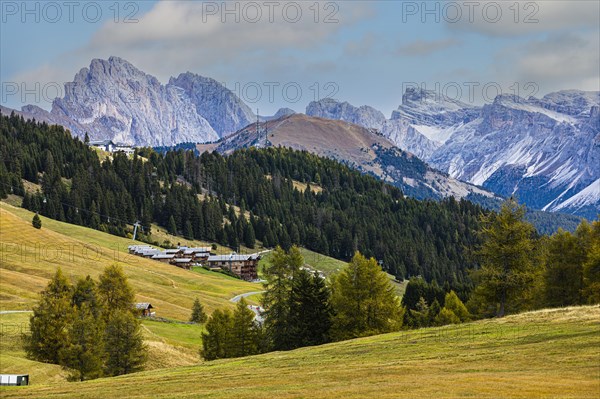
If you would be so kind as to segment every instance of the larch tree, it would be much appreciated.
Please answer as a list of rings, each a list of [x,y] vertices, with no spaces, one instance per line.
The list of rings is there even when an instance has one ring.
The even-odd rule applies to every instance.
[[[68,329],[68,339],[66,345],[60,351],[59,356],[61,365],[70,371],[70,375],[69,379],[76,381],[81,381],[98,378],[103,375],[104,355],[104,326],[101,319],[95,316],[94,311],[88,303],[83,303],[81,306],[77,307],[74,319]]]
[[[105,345],[106,355],[105,374],[111,376],[125,374],[141,370],[147,358],[147,348],[144,344],[139,321],[134,315],[134,301],[135,295],[133,289],[129,284],[121,266],[116,264],[106,267],[99,280],[98,289],[102,311],[103,320],[106,324]]]
[[[75,311],[71,302],[72,286],[62,272],[59,267],[46,287],[42,292],[40,300],[33,310],[33,314],[30,319],[30,332],[24,336],[24,348],[29,358],[42,362],[60,364],[60,351],[64,349],[69,340],[69,326],[73,320]]]
[[[147,359],[147,349],[144,344],[139,322],[130,311],[115,310],[110,312],[106,326],[105,348],[106,352],[105,375],[114,376],[126,374],[142,370]]]
[[[101,301],[106,315],[112,315],[116,311],[127,311],[132,312],[134,307],[134,300],[135,296],[133,290],[129,284],[121,266],[116,264],[107,267],[101,275],[99,279],[98,290]]]
[[[527,301],[530,300],[528,291],[535,279],[534,265],[535,245],[533,237],[535,230],[533,226],[524,220],[525,208],[511,198],[504,203],[498,213],[493,213],[481,216],[483,242],[478,252],[481,260],[481,268],[472,274],[477,285],[470,300],[476,301],[483,314],[494,314],[498,317],[502,317],[508,312],[518,311],[527,307]]]
[[[332,285],[332,297],[331,301],[334,312],[332,331],[332,339],[340,340],[395,331],[401,327],[403,315],[403,309],[400,304],[400,300],[396,295],[392,283],[374,258],[368,259],[357,252],[349,263],[335,278]]]
[[[445,297],[444,308],[453,312],[458,318],[460,322],[465,322],[471,320],[471,316],[469,312],[464,304],[452,289]]]

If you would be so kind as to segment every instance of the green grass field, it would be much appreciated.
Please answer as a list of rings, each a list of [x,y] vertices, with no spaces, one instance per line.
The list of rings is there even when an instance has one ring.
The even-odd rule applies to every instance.
[[[1,388],[1,396],[5,398],[96,398],[100,397],[145,398],[290,398],[476,398],[597,398],[600,391],[600,308],[596,306],[547,310],[460,325],[394,333],[286,352],[278,352],[245,358],[207,362],[196,366],[149,371],[116,378],[77,383],[50,384],[43,386]]]
[[[218,273],[202,270],[191,272],[166,264],[127,254],[127,247],[134,241],[83,227],[60,222],[42,217],[43,228],[38,230],[31,226],[32,212],[0,202],[0,280],[0,310],[14,310],[31,309],[48,280],[59,266],[72,281],[87,275],[97,278],[106,266],[115,263],[121,264],[137,294],[136,299],[141,302],[151,302],[156,309],[157,315],[185,321],[190,317],[193,300],[198,297],[209,313],[216,308],[224,306],[233,306],[228,299],[238,294],[260,290],[260,285],[249,283]]]
[[[0,314],[0,373],[12,374],[16,374],[25,372],[29,374],[32,381],[35,379],[40,383],[56,383],[65,381],[67,374],[60,366],[56,365],[37,362],[26,359],[22,344],[21,338],[22,334],[28,331],[30,313],[16,313],[12,314]],[[4,393],[0,393],[1,398]]]

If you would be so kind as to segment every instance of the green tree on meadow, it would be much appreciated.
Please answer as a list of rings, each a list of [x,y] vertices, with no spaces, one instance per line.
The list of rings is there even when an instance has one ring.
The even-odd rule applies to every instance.
[[[533,226],[524,220],[525,208],[511,198],[503,204],[499,213],[493,213],[481,216],[483,242],[478,252],[481,259],[481,268],[473,273],[473,277],[477,285],[471,297],[473,308],[477,308],[478,313],[502,317],[507,313],[526,309],[530,300],[530,290],[535,279],[534,260],[535,253],[534,230]]]
[[[33,314],[30,318],[30,332],[24,336],[24,348],[29,358],[42,362],[60,364],[60,352],[69,343],[69,327],[74,318],[75,312],[71,300],[73,288],[59,267],[42,293],[38,304],[33,307]]]
[[[32,220],[32,226],[37,229],[41,229],[42,225],[42,222],[37,212],[36,212],[33,217]]]
[[[77,282],[74,288],[72,298],[72,304],[79,308],[84,304],[87,304],[96,318],[101,314],[101,307],[97,284],[89,275],[85,278],[80,278]]]
[[[441,311],[442,309],[437,299],[435,299],[429,308],[427,314],[427,321],[429,326],[437,325],[436,324],[436,319]]]
[[[340,340],[395,331],[401,327],[403,312],[399,299],[395,293],[393,285],[374,258],[368,259],[357,252],[350,262],[333,280],[331,301],[334,312],[332,331],[332,339]]]
[[[265,310],[265,328],[271,342],[274,350],[285,350],[289,349],[293,346],[289,329],[290,305],[290,297],[294,276],[297,274],[304,262],[302,255],[297,247],[293,246],[288,253],[279,246],[271,253],[270,264],[264,270],[264,274],[266,281],[264,285],[265,291],[262,297],[262,303]]]
[[[471,316],[467,308],[454,291],[453,290],[446,294],[445,299],[444,309],[448,310],[455,314],[458,318],[460,322],[466,322],[471,320]]]
[[[439,311],[431,310],[425,298],[421,296],[416,304],[414,309],[409,309],[407,313],[410,315],[409,318],[412,327],[417,328],[427,327],[434,321],[436,316]],[[439,310],[439,303],[436,298],[432,305],[437,304],[436,308]]]
[[[70,380],[81,381],[98,378],[103,375],[104,355],[104,325],[101,319],[94,315],[94,311],[88,303],[82,303],[76,310],[73,322],[69,325],[68,332],[68,339],[65,345],[59,352],[60,364],[70,371]]]
[[[318,345],[329,342],[330,338],[329,336],[332,322],[332,311],[330,303],[330,292],[323,279],[316,273],[312,274],[305,270],[300,270],[294,278],[290,295],[290,309],[289,328],[293,347],[300,347]]]
[[[548,240],[547,247],[545,278],[545,306],[560,307],[578,304],[582,303],[583,275],[583,265],[586,261],[587,253],[581,242],[582,238],[560,229]]]
[[[237,304],[233,316],[233,322],[231,334],[232,339],[230,344],[232,357],[239,357],[251,355],[258,353],[258,346],[256,328],[254,321],[255,313],[247,307],[249,306],[243,297]]]
[[[202,333],[202,343],[203,347],[201,351],[201,356],[206,360],[212,360],[231,357],[231,349],[233,322],[233,317],[232,312],[228,309],[216,309],[209,318],[205,326],[206,332]]]
[[[201,324],[206,322],[208,318],[208,317],[204,311],[204,309],[198,298],[196,298],[193,304],[191,317],[190,321],[194,323],[199,323]]]
[[[134,302],[135,294],[127,279],[121,266],[116,263],[105,268],[99,279],[98,292],[102,309],[103,320],[106,324],[105,346],[106,354],[105,374],[111,376],[125,374],[141,370],[147,358],[147,349],[144,344],[139,321],[134,317]]]
[[[583,269],[583,280],[584,284],[582,290],[584,302],[590,304],[596,304],[600,303],[600,220],[593,222],[590,237],[590,243],[586,261],[584,262]]]
[[[450,324],[457,324],[461,323],[461,321],[455,313],[451,310],[445,307],[440,310],[440,311],[438,315],[436,316],[435,321],[435,325],[442,326]]]
[[[143,342],[143,338],[140,326],[140,321],[136,319],[131,311],[115,310],[109,312],[108,321],[106,325],[105,342],[106,357],[105,374],[110,376],[114,376],[126,374],[142,370],[147,359],[147,349]]]
[[[98,291],[101,302],[104,309],[106,318],[115,314],[115,311],[134,312],[134,301],[135,295],[132,288],[129,284],[121,266],[117,264],[114,264],[105,268],[99,279]]]

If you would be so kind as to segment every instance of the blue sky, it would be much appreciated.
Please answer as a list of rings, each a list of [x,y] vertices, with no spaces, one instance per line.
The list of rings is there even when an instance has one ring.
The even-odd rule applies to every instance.
[[[74,2],[71,9],[63,2],[31,2],[3,1],[0,10],[0,79],[2,83],[1,104],[15,108],[30,102],[49,110],[55,92],[94,58],[122,57],[166,84],[170,76],[188,71],[215,78],[237,93],[253,108],[260,108],[262,114],[272,114],[282,106],[302,112],[310,101],[330,95],[356,105],[370,104],[388,115],[400,104],[405,87],[417,84],[469,103],[490,100],[498,91],[540,96],[561,89],[600,90],[600,3],[596,1],[511,1],[503,2],[423,1],[253,2],[148,1],[134,2]]]

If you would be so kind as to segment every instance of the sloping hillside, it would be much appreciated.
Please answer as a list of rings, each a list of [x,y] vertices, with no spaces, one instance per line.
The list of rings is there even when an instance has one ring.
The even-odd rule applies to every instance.
[[[505,398],[597,398],[600,387],[598,360],[600,353],[600,308],[595,306],[539,311],[505,318],[460,325],[389,334],[286,352],[278,352],[239,359],[217,361],[197,366],[148,372],[81,383],[2,389],[3,398],[38,398],[71,397],[83,398],[114,397],[140,398],[144,397],[163,398],[199,397],[206,398],[304,398],[308,397],[331,398]]]
[[[374,175],[403,189],[405,193],[416,198],[441,198],[451,196],[463,198],[472,194],[489,198],[496,198],[492,193],[469,184],[461,182],[431,168],[413,154],[400,150],[388,139],[376,133],[376,129],[368,129],[348,122],[308,116],[303,114],[292,114],[272,121],[264,122],[258,125],[252,124],[234,134],[215,143],[196,145],[200,152],[215,150],[227,154],[239,148],[273,146],[279,146],[302,150],[333,159],[366,173]]]
[[[0,268],[0,310],[30,309],[38,298],[38,294],[45,286],[57,267],[61,267],[66,275],[74,279],[88,275],[97,278],[106,266],[116,262],[122,264],[129,279],[137,294],[136,299],[141,302],[151,302],[156,309],[157,315],[182,320],[188,320],[194,299],[198,297],[209,311],[222,306],[231,306],[228,300],[238,294],[257,290],[257,285],[238,280],[221,274],[205,271],[191,272],[169,265],[127,254],[127,246],[132,244],[132,240],[106,234],[96,230],[60,222],[42,217],[43,226],[40,231],[30,226],[33,213],[0,202],[0,257],[2,261]]]

